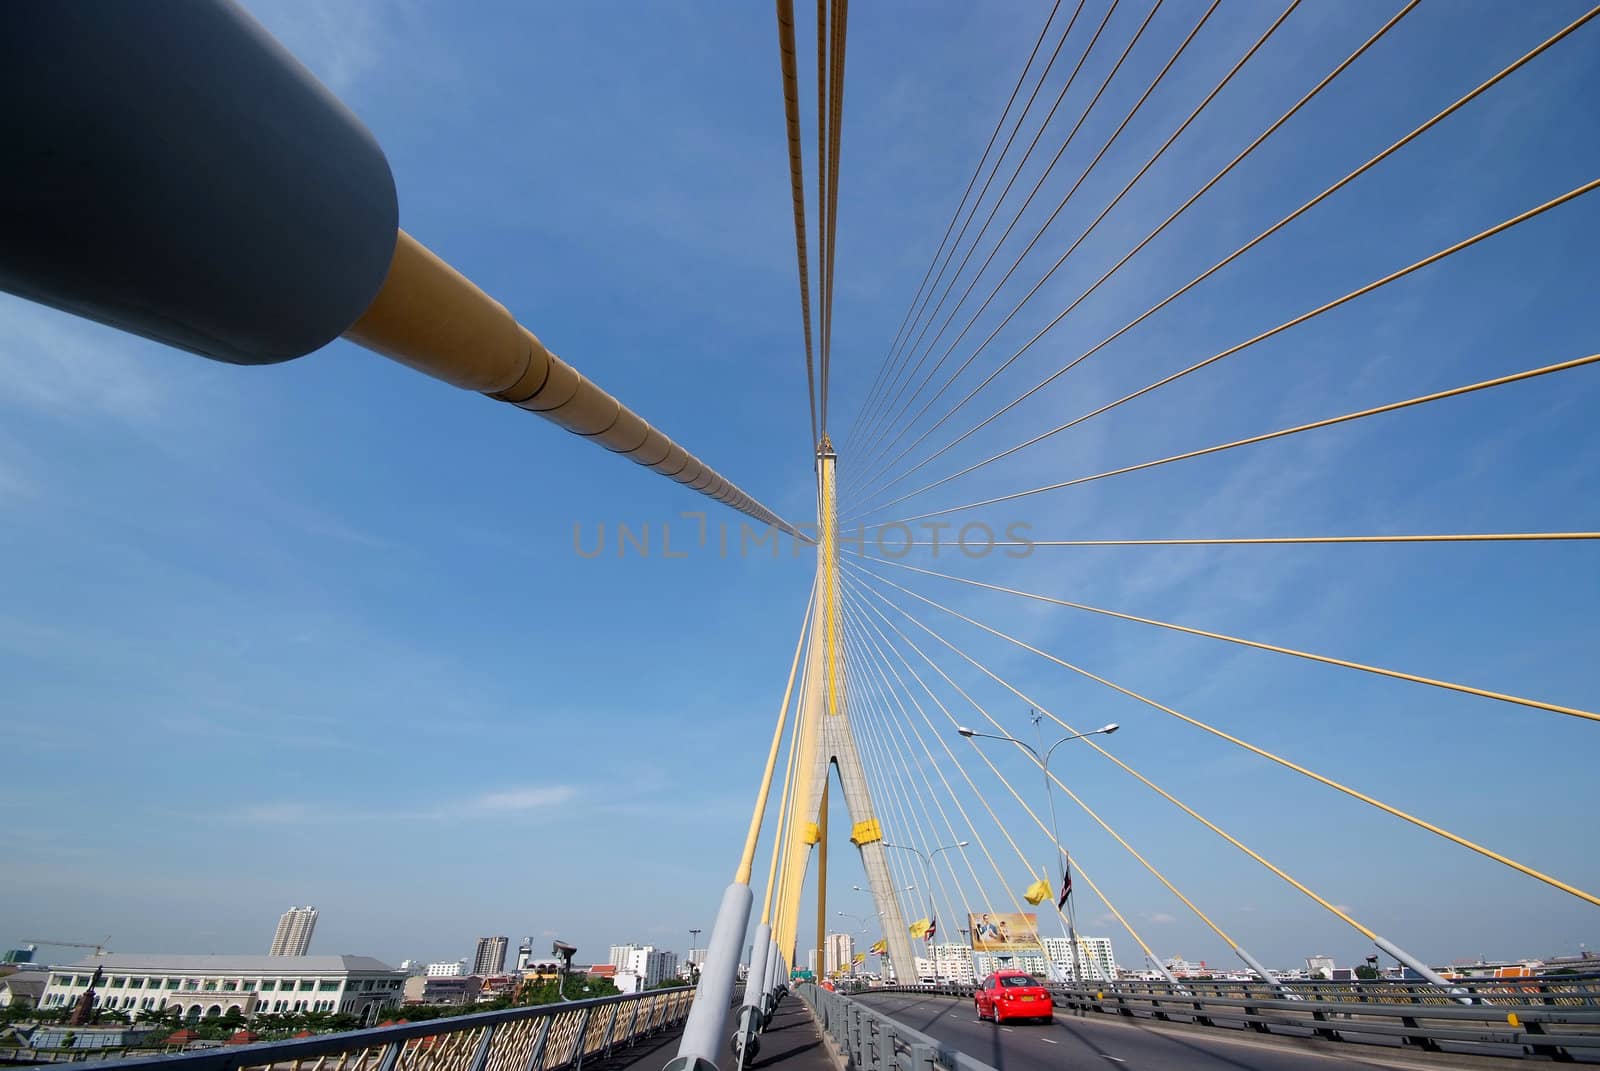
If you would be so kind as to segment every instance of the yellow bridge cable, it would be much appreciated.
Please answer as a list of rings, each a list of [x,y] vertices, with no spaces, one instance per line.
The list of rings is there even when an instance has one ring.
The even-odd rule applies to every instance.
[[[909,419],[901,419],[911,406],[1031,252],[1185,52],[1220,5],[1221,0],[1213,0],[1200,17],[1057,204],[948,346],[907,395],[905,402],[888,424],[902,431],[881,449],[891,448],[947,388],[950,379]],[[1161,6],[1160,0],[1153,7],[1050,162],[942,324],[911,375],[915,375],[952,322],[1051,173],[1072,140],[1091,113]],[[992,332],[979,351],[1008,323],[1021,307],[1020,303]],[[977,355],[975,351],[953,376],[958,377]],[[1023,300],[1024,305],[1043,284],[1043,280]]]
[[[1050,162],[1043,171],[983,263],[930,342],[928,349],[924,350],[914,366],[902,376],[894,394],[880,412],[880,416],[886,414],[903,396],[906,388],[921,370],[936,343],[955,316],[1017,223],[1062,157],[1105,90],[1161,6],[1164,0],[1156,1],[1095,94],[1063,141]],[[933,326],[933,322],[970,259],[980,243],[1011,189],[1055,114],[1056,110],[1062,102],[1088,57],[1093,51],[1101,35],[1117,9],[1120,0],[1113,0],[1071,74],[1058,94],[1050,110],[1034,135],[1032,141],[1014,169],[1011,177],[991,208],[985,220],[956,270],[952,275],[933,311],[907,352],[920,347],[928,329]],[[883,447],[882,436],[894,426],[894,421],[890,420],[880,424],[875,433],[864,445],[860,455],[863,464],[868,463]],[[1029,245],[1029,250],[1042,234],[1042,228]],[[1179,49],[1180,53],[1188,43],[1187,39]],[[914,399],[915,391],[907,400],[907,404]],[[1202,22],[1210,15],[1208,11]],[[1050,226],[1047,220],[1045,227]],[[1052,222],[1055,214],[1050,217]]]
[[[920,843],[929,883],[928,896],[936,908],[941,900],[947,928],[956,925],[951,920],[960,918],[952,908],[967,901],[948,851],[944,861],[959,896],[952,897],[944,872],[939,869],[935,849],[940,846],[938,830],[926,801],[933,792],[925,772],[921,772],[924,792],[916,792],[915,778],[911,771],[913,754],[903,741],[898,748],[890,725],[891,711],[883,693],[874,686],[869,694],[864,687],[851,692],[861,700],[852,705],[852,718],[865,707],[868,717],[852,721],[866,729],[862,736],[871,740],[877,752],[879,768],[890,772],[899,788],[899,800],[905,827]],[[862,661],[852,661],[852,668],[864,673]],[[856,646],[857,657],[866,658],[865,650]],[[920,823],[914,820],[918,810],[922,815]],[[872,677],[866,676],[865,683],[872,684]]]
[[[813,444],[820,438],[814,375],[812,323],[809,280],[808,249],[803,181],[803,168],[793,4],[793,0],[775,0],[788,147],[798,278],[803,325],[804,351]]]
[[[944,787],[943,796],[954,800],[954,792],[910,717],[894,686],[890,684],[886,671],[887,659],[866,634],[854,611],[846,606],[846,629],[862,658],[862,663],[872,669],[877,679],[877,695],[888,700],[880,709],[887,712],[883,717],[884,723],[891,726],[906,755],[914,756],[909,739],[915,738]],[[924,799],[931,799],[953,842],[961,840],[961,835],[945,810],[939,793],[934,787],[925,767],[920,763],[908,760],[920,775],[925,788]],[[992,901],[969,855],[963,850],[960,854],[971,876],[978,894],[977,899],[982,901],[987,912],[994,913]],[[953,862],[947,862],[963,904],[968,902]],[[968,820],[969,836],[981,841],[981,837]],[[1003,887],[1007,884],[996,868],[996,876]],[[905,688],[897,673],[896,680]]]
[[[1025,81],[1060,7],[1061,0],[1054,0],[1051,10],[1018,77],[1006,104],[998,118],[964,192],[954,211],[938,246],[911,300],[884,359],[879,364],[878,371],[855,416],[844,441],[848,444],[853,442],[865,416],[873,411],[872,406],[886,377],[892,374],[894,360],[907,327],[914,323],[913,312],[920,319],[919,299],[925,309],[924,292],[942,253],[946,254],[946,246],[967,201],[1010,111]],[[1039,79],[1028,101],[1019,113],[1010,135],[990,169],[990,175],[967,217],[968,224],[984,196],[1022,121],[1037,95],[1076,18],[1075,14],[1062,35],[1051,58],[1040,73]],[[956,245],[960,242],[966,228],[966,222],[956,238]],[[1078,11],[1082,10],[1083,0],[1079,0]],[[945,256],[945,265],[949,264],[949,255]]]
[[[837,40],[830,52],[830,61],[833,66],[833,85],[830,94],[831,128],[829,158],[829,209],[827,218],[829,233],[827,280],[828,328],[822,372],[822,407],[823,427],[825,432],[831,372],[831,337],[837,254],[837,234],[839,163],[842,141],[844,83],[848,21],[848,0],[833,0],[834,10],[829,25]]]
[[[1370,939],[1376,938],[1375,932],[1356,920],[1351,915],[1280,868],[1114,755],[1088,735],[1083,735],[1083,741],[1104,757],[1144,784],[1325,909]],[[953,644],[949,639],[897,606],[901,612],[931,636],[991,679],[1071,733],[1078,734],[1079,730],[1069,724],[1042,704],[1024,693],[969,653]]]
[[[1510,858],[1255,745],[1060,658],[882,577],[875,577],[879,581],[924,603],[1137,701],[1181,720],[1244,749],[1465,848],[1594,905],[1600,906],[1599,897]]]
[[[869,589],[852,578],[850,580],[852,586],[858,589],[862,594],[861,599],[862,605],[866,606],[908,646],[913,650],[956,691],[975,707],[979,706],[952,680],[940,668],[924,651],[880,611],[867,600],[865,596],[872,593]],[[970,776],[933,726],[930,720],[929,726],[969,785],[976,796],[983,804],[1017,854],[1031,878],[1033,872],[1030,863],[1010,835],[988,804],[984,795],[972,781]],[[976,752],[1016,800],[1046,835],[1052,839],[1052,851],[1059,850],[1059,845],[1054,842],[1055,834],[1031,809],[1012,785],[999,772],[980,749],[974,748]],[[1126,919],[1114,906],[1095,883],[1090,879],[1090,884],[1098,896],[1118,919],[1150,958],[1155,960],[1154,954],[1142,938]],[[1146,867],[1159,878],[1193,910],[1204,921],[1232,947],[1237,948],[1236,944],[1202,912],[1184,897],[1157,872],[1146,863]],[[955,718],[922,679],[910,666],[901,653],[896,649],[896,655],[918,681],[953,725],[959,725]],[[1078,860],[1079,856],[1074,855],[1074,865],[1082,873]],[[1057,907],[1057,915],[1062,914]],[[1133,853],[1142,862],[1142,858]]]
[[[1572,541],[1600,539],[1600,532],[1558,532],[1358,535],[1340,536],[1260,537],[1237,538],[1215,537],[1152,539],[1061,540],[1000,540],[984,543],[984,548],[1023,547],[1059,548],[1066,547],[1256,545],[1407,543],[1465,542]],[[910,547],[950,547],[950,541],[926,541],[912,540],[903,545]]]
[[[1030,440],[895,500],[900,502],[949,482],[1066,429],[1086,421],[1236,353],[1258,341],[1278,333],[1501,232],[1600,188],[1600,179],[1596,179],[1350,293],[1125,396]],[[911,520],[955,512],[1211,454],[1369,417],[1584,366],[1600,358],[1595,354],[1484,381],[1200,449],[1032,489],[905,518]]]
[[[1068,306],[1065,310],[1008,357],[982,381],[893,458],[878,465],[870,476],[874,481],[919,445],[1073,310],[1184,213],[1354,63],[1416,7],[1420,0],[1411,0],[1233,158]],[[1008,314],[1002,326],[1052,277],[1142,177],[1244,66],[1297,6],[1292,2],[1266,32],[1254,43],[1141,168],[1037,282],[1027,295]],[[940,456],[943,452],[978,429],[974,428],[879,487],[881,491]],[[929,401],[941,396],[993,339],[992,331]]]
[[[901,474],[908,475],[1009,411],[1252,248],[1395,153],[1581,27],[1600,12],[1597,6],[1502,69],[1231,253],[974,426]],[[1054,435],[1185,375],[1361,295],[1491,235],[1487,231],[1467,241],[1255,337],[1233,348],[1097,410],[979,463],[983,465]],[[1039,332],[1023,349],[1054,327],[1176,217],[1176,212]],[[943,479],[879,507],[884,508],[938,485]],[[947,418],[971,398],[971,394],[946,414]],[[1260,138],[1246,152],[1260,143]]]
[[[868,659],[903,720],[900,730],[901,740],[907,740],[906,725],[910,728],[910,737],[914,737],[943,787],[943,795],[950,800],[968,828],[968,835],[979,844],[1001,888],[1006,891],[1017,910],[1023,910],[1006,878],[996,863],[975,823],[962,805],[953,788],[901,700],[900,693],[914,706],[927,724],[933,724],[878,642],[866,631],[871,621],[864,621],[854,607],[846,607],[847,620],[853,627],[853,634],[862,637],[863,645],[870,645],[870,655]],[[970,856],[963,852],[963,857],[986,910],[992,914],[994,909],[987,887],[979,876]],[[922,774],[929,793],[955,840],[961,838],[945,813],[938,794],[924,770]],[[889,675],[894,677],[895,684],[889,684]]]
[[[763,920],[769,922],[774,940],[779,941],[786,907],[782,902],[779,863],[781,859],[787,859],[790,848],[789,841],[792,822],[791,815],[796,799],[796,771],[804,720],[798,707],[791,731],[784,790],[781,799],[766,892],[764,897]],[[807,656],[802,672],[801,695],[805,694],[810,661]],[[807,652],[809,657],[810,642],[808,637]]]
[[[739,864],[734,877],[734,883],[749,885],[754,858],[765,814],[791,702],[794,695],[794,683],[805,647],[815,592],[815,582],[807,602],[775,728]]]
[[[1224,941],[1231,947],[1238,948],[1237,943],[1213,920],[1113,828],[1090,806],[1058,778],[1046,771],[1047,775],[1085,812]],[[969,739],[969,747],[990,769],[1034,821],[1053,838],[1054,834],[1032,810],[977,742]],[[992,726],[1000,733],[1008,737],[1010,733],[975,699],[940,668],[929,660],[936,672]],[[1043,767],[1042,759],[1030,752],[1036,765]],[[959,728],[959,723],[951,716],[952,728]],[[1059,851],[1059,844],[1053,844],[1053,851]]]
[[[909,571],[983,589],[1123,620],[1151,625],[1170,630],[1345,668],[1554,713],[1600,722],[1600,713],[1386,668],[1140,616],[956,576],[881,558],[873,560]]]
[[[987,800],[938,731],[920,704],[913,699],[913,704],[933,735],[938,741],[953,765],[962,776],[974,796],[983,807],[1003,837],[1012,848],[1025,871],[1031,875],[1031,864]],[[968,817],[969,826],[973,828],[973,834],[1019,914],[1024,910],[1014,891],[1004,877],[986,844]],[[903,656],[885,641],[885,646],[894,651],[897,657],[937,707],[950,718],[949,713],[940,699]],[[963,816],[968,816],[953,793],[951,799],[956,802]],[[859,586],[852,579],[849,586],[854,587]]]

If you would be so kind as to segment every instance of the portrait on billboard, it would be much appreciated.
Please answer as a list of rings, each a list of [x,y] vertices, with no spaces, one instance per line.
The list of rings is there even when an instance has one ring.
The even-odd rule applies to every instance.
[[[997,913],[969,914],[969,928],[972,950],[979,952],[989,952],[1035,950],[1040,948],[1037,926],[1037,915],[1033,913]]]

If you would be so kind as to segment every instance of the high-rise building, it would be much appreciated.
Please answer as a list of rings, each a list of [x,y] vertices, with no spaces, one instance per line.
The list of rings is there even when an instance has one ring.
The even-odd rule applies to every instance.
[[[292,907],[283,913],[279,921],[269,951],[270,956],[307,956],[318,914],[317,909],[310,905],[303,907]]]
[[[504,974],[509,940],[506,936],[480,937],[477,943],[472,974],[485,977]]]
[[[843,932],[828,934],[825,945],[826,958],[825,967],[826,974],[831,975],[842,970],[847,973],[853,973],[854,940],[852,934]]]

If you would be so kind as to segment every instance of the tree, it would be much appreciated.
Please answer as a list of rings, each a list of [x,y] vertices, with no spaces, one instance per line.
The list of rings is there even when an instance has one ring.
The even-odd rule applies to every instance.
[[[1356,978],[1364,980],[1373,980],[1379,977],[1378,971],[1374,968],[1370,966],[1363,965],[1355,969]]]
[[[692,983],[686,980],[675,977],[671,977],[660,981],[649,988],[655,990],[679,988],[690,986]]]

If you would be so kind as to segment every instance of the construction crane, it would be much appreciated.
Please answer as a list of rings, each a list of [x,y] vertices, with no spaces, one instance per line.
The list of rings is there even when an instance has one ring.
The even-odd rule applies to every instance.
[[[54,947],[68,947],[93,950],[96,956],[104,955],[104,949],[111,939],[109,934],[99,942],[90,943],[41,939],[33,938],[25,939],[26,943],[37,945],[42,945]]]

